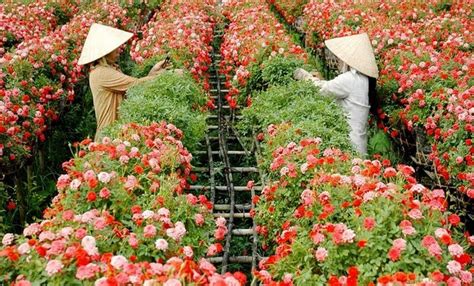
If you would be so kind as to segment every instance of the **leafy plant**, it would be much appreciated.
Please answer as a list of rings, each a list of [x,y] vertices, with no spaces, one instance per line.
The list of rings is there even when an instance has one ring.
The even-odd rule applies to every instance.
[[[252,106],[243,110],[242,113],[244,117],[237,127],[243,132],[249,134],[254,125],[258,130],[264,130],[271,124],[280,124],[286,122],[290,123],[293,131],[299,130],[296,134],[303,137],[319,137],[323,139],[323,148],[332,147],[337,147],[346,150],[352,150],[348,137],[349,128],[342,110],[332,99],[319,95],[318,88],[308,82],[299,82],[291,80],[288,85],[280,86],[272,86],[267,90],[256,94],[253,98]],[[298,138],[294,136],[294,132],[290,132],[286,140],[297,140]]]
[[[289,83],[293,81],[293,73],[296,68],[302,67],[304,63],[303,60],[293,57],[275,56],[277,57],[271,57],[266,60],[260,65],[255,63],[251,65],[249,69],[251,75],[248,82],[246,87],[248,91],[252,91],[253,92],[265,89],[266,87],[274,85],[284,85]]]
[[[143,123],[164,120],[175,125],[184,131],[184,143],[189,149],[195,147],[204,136],[206,129],[206,114],[203,110],[203,106],[206,102],[206,97],[202,88],[194,80],[189,74],[178,75],[170,70],[160,75],[155,79],[133,87],[127,91],[127,99],[122,103],[119,113],[119,124],[130,122]]]

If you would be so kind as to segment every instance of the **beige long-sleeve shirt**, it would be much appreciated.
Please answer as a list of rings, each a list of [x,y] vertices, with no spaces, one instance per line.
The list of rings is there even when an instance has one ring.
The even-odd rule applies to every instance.
[[[138,79],[134,77],[128,76],[110,66],[102,65],[98,65],[90,72],[89,81],[93,97],[93,101],[97,123],[97,128],[95,138],[97,142],[101,130],[118,119],[118,109],[128,88],[140,82],[145,81],[153,77],[146,77]]]

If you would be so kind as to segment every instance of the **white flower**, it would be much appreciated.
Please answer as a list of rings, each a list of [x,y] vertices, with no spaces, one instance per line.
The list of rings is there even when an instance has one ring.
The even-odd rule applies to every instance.
[[[142,214],[142,216],[144,219],[148,219],[153,217],[154,216],[154,212],[150,210],[145,210]]]
[[[160,238],[155,241],[155,246],[158,250],[162,250],[163,251],[167,250],[168,246],[168,242],[164,239]]]
[[[127,259],[124,256],[120,255],[116,255],[111,258],[111,260],[110,264],[115,268],[118,270],[119,270],[127,263]]]
[[[72,180],[70,184],[70,188],[73,190],[78,190],[79,186],[80,188],[81,182],[79,179],[75,179],[73,180]]]
[[[109,173],[105,172],[100,172],[98,175],[98,180],[103,183],[107,183],[110,182],[111,177]]]

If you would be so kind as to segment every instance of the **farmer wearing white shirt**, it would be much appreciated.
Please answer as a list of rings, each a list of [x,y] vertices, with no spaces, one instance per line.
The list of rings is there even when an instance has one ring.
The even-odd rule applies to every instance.
[[[325,41],[326,46],[340,61],[340,68],[341,74],[332,80],[326,81],[313,76],[305,70],[300,68],[295,71],[294,75],[295,79],[302,80],[311,80],[316,86],[320,87],[321,94],[335,98],[337,103],[341,105],[347,116],[347,120],[351,130],[349,135],[352,143],[358,152],[362,154],[367,154],[367,130],[369,110],[370,110],[369,99],[375,100],[375,84],[378,77],[378,70],[373,51],[368,35],[365,33],[351,36],[336,38]],[[372,104],[374,109],[376,104]]]

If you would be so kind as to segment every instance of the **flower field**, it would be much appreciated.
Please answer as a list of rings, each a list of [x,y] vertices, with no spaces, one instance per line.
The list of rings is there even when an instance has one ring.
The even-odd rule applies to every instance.
[[[473,110],[472,1],[419,1],[225,0],[162,0],[146,3],[47,1],[0,4],[0,284],[20,286],[37,285],[170,285],[261,285],[278,286],[307,285],[378,285],[465,286],[473,284],[474,265],[471,200],[474,196],[472,131]],[[396,142],[421,141],[429,164],[412,165],[413,160],[399,155],[393,162],[381,154],[358,155],[349,141],[350,128],[342,107],[311,83],[293,79],[296,68],[323,72],[326,63],[318,57],[326,39],[367,31],[372,42],[380,72],[377,90],[383,101],[376,128],[388,133]],[[123,48],[116,67],[135,77],[145,77],[157,61],[168,58],[170,66],[158,76],[129,88],[118,110],[119,119],[103,131],[104,137],[94,142],[94,125],[90,124],[93,108],[88,82],[89,67],[76,64],[90,26],[96,22],[136,33]],[[422,167],[434,167],[435,177],[427,182]],[[453,193],[468,200],[461,208],[453,199]],[[42,176],[53,167],[62,171],[49,174],[50,182]],[[36,170],[39,165],[58,164],[47,170]],[[69,150],[55,149],[56,144],[66,145]],[[64,130],[76,136],[58,136]],[[55,156],[70,158],[58,163]],[[304,31],[304,45],[298,34]]]

